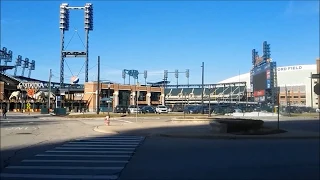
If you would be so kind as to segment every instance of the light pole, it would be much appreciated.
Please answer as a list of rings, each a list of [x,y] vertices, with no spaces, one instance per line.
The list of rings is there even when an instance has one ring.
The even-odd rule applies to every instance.
[[[209,108],[208,117],[211,117],[211,90],[214,88],[211,86],[209,86]]]
[[[203,100],[204,96],[203,98],[204,92],[204,62],[202,62],[202,67],[201,65],[202,69],[202,89],[201,100],[201,104],[203,108],[204,105],[204,98]],[[200,113],[204,114],[204,110],[202,107],[202,112]]]
[[[110,100],[111,102],[110,93],[110,86],[111,86],[109,81],[108,86],[108,102],[107,100],[108,104],[108,112],[107,112],[109,119],[110,117]]]

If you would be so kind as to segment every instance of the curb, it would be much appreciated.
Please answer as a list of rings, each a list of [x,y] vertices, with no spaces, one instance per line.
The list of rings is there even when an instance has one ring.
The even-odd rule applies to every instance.
[[[240,139],[277,139],[279,140],[284,139],[320,139],[320,136],[262,136],[264,135],[258,136],[251,136],[253,137],[247,136],[230,136],[212,135],[183,135],[165,134],[159,134],[160,137],[180,138],[188,138],[207,139],[227,139],[231,140]]]
[[[104,130],[99,129],[99,126],[96,126],[93,130],[100,133],[111,134],[119,134],[119,132],[110,130],[111,131],[107,132]]]

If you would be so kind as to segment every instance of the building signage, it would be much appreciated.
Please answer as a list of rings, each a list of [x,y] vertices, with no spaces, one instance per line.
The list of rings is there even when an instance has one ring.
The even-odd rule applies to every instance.
[[[44,88],[44,84],[39,82],[21,82],[23,83],[19,83],[17,87],[17,88],[22,90],[33,89],[39,89]]]
[[[262,72],[264,72],[268,69],[270,69],[270,63],[266,63],[261,65],[257,67],[256,66],[253,70],[252,68],[252,74],[253,76]]]
[[[300,70],[304,67],[302,66],[289,66],[287,67],[280,67],[276,69],[279,71],[287,71],[296,70]]]

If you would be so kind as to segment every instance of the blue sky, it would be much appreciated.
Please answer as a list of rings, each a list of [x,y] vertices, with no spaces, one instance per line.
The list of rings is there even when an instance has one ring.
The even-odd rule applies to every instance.
[[[147,69],[149,73],[148,81],[161,81],[165,69],[170,71],[190,69],[190,83],[201,83],[201,62],[205,62],[205,83],[212,83],[243,73],[249,72],[251,65],[251,49],[256,48],[262,56],[262,42],[266,40],[271,44],[271,57],[281,66],[303,64],[314,64],[316,59],[319,55],[319,2],[313,1],[255,1],[229,1],[225,2],[213,1],[196,2],[192,1],[129,1],[91,1],[94,6],[94,31],[90,32],[90,45],[89,80],[96,80],[97,56],[101,55],[101,78],[122,83],[121,73],[122,69],[136,69],[142,72]],[[32,73],[32,77],[47,80],[49,69],[53,69],[53,80],[59,82],[59,61],[60,42],[59,19],[59,5],[66,1],[1,1],[1,44],[14,52],[14,57],[20,56],[36,60],[36,70]],[[71,11],[70,30],[66,34],[66,44],[76,29],[82,40],[75,35],[66,50],[82,50],[84,38],[83,17],[83,11]],[[80,80],[84,82],[84,69],[80,71],[85,59],[74,59],[68,58],[65,67],[65,79],[68,83],[70,76],[79,74]],[[87,1],[68,1],[70,6],[83,6]],[[179,83],[187,82],[184,74],[180,74]],[[176,81],[173,74],[168,77],[174,85]],[[21,74],[20,68],[17,74]]]

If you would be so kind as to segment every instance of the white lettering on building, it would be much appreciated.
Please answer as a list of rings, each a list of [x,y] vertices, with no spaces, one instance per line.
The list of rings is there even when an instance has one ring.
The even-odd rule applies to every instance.
[[[29,89],[37,89],[44,88],[44,84],[43,83],[35,82],[22,82],[24,83],[19,83],[17,87],[17,88],[22,90]]]
[[[276,70],[279,71],[289,71],[296,70],[300,70],[304,67],[300,66],[289,66],[287,67],[280,67]]]

